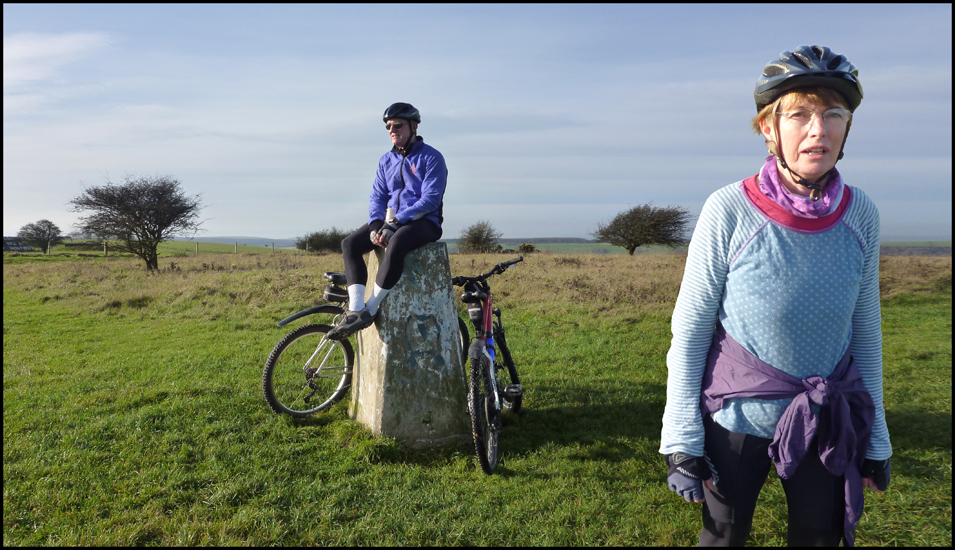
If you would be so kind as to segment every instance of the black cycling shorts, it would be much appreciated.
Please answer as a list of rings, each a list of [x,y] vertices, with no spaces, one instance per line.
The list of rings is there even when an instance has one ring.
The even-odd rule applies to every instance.
[[[710,466],[716,493],[704,488],[703,527],[699,542],[700,546],[744,546],[750,532],[758,496],[767,478],[772,462],[768,454],[770,439],[728,431],[706,414],[704,418],[705,438],[705,458]],[[834,476],[827,471],[819,458],[816,441],[813,440],[806,455],[790,478],[781,480],[787,498],[788,514],[788,545],[793,546],[838,546],[843,536],[843,522],[845,510],[843,476]]]

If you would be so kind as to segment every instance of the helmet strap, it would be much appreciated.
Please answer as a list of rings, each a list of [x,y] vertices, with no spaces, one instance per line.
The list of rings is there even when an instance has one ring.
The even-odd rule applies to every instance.
[[[407,122],[411,131],[411,133],[404,146],[398,147],[400,153],[406,156],[410,151],[416,141],[417,136],[416,129],[413,125],[417,124],[415,122],[409,119],[404,119],[408,121]]]

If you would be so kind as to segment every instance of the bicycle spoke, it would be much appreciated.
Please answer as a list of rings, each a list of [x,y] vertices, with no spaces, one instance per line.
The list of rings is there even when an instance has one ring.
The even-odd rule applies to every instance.
[[[324,325],[307,325],[294,330],[282,339],[269,356],[263,376],[263,391],[270,408],[277,412],[297,416],[303,416],[327,409],[346,394],[351,382],[353,355],[350,343],[346,340],[341,342],[327,340],[325,336],[331,327]]]

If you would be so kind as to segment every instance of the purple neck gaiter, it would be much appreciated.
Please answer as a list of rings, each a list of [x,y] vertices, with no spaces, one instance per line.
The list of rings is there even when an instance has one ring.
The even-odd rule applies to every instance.
[[[838,205],[842,196],[843,186],[839,172],[833,168],[833,175],[817,201],[791,193],[780,181],[776,157],[772,155],[766,158],[766,162],[760,172],[759,183],[760,190],[768,197],[789,212],[799,217],[815,219],[828,214]]]

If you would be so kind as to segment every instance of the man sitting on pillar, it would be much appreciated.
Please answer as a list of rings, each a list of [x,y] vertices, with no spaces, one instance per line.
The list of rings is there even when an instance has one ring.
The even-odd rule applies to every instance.
[[[383,120],[394,147],[381,157],[371,195],[368,222],[342,241],[342,247],[349,298],[348,310],[339,323],[327,335],[328,339],[341,340],[371,325],[376,317],[380,303],[401,277],[406,255],[428,243],[437,241],[442,235],[443,201],[448,172],[443,156],[415,133],[421,120],[419,111],[408,103],[396,103],[385,109]],[[368,275],[362,256],[377,247],[386,248],[376,280],[372,296],[366,304],[364,300]]]

